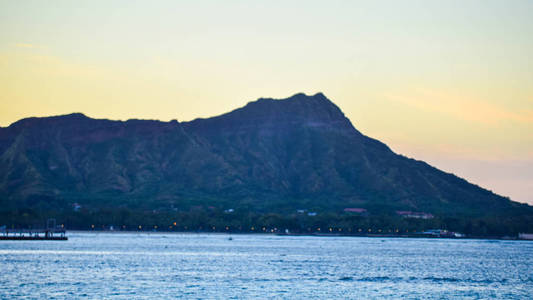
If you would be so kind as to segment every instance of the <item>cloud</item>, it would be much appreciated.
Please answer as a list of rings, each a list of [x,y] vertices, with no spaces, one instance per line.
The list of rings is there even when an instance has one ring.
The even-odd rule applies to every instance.
[[[440,113],[448,115],[458,119],[488,125],[494,125],[501,122],[513,122],[525,124],[533,124],[533,109],[523,109],[511,110],[490,102],[472,98],[467,96],[451,94],[441,91],[436,91],[424,89],[417,89],[409,95],[396,95],[390,94],[384,95],[390,100],[402,103],[421,110],[432,113]]]
[[[13,45],[16,47],[21,48],[39,48],[36,45],[28,43],[17,43]]]
[[[14,43],[13,46],[17,48],[32,49],[46,49],[46,47],[45,46],[29,43]]]

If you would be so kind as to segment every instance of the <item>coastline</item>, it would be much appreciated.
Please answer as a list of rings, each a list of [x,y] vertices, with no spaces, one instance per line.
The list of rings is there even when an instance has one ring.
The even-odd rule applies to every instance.
[[[97,234],[101,233],[110,234],[143,234],[147,235],[158,234],[185,234],[189,235],[196,234],[237,236],[240,235],[259,235],[284,236],[326,237],[324,238],[333,237],[369,238],[393,238],[416,239],[435,239],[458,240],[499,240],[522,241],[533,241],[533,240],[523,239],[516,237],[510,237],[506,236],[502,237],[494,236],[476,236],[454,237],[446,237],[432,236],[417,234],[411,234],[407,235],[403,234],[399,235],[379,234],[350,234],[328,233],[291,233],[253,232],[221,232],[199,231],[145,231],[123,230],[69,230],[68,233],[92,233]]]

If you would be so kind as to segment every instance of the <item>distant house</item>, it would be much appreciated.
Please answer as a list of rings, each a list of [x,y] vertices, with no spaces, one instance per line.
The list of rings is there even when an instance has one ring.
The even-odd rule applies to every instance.
[[[301,214],[305,213],[305,210],[303,209],[299,209],[298,208],[297,213]]]
[[[345,207],[344,212],[349,212],[354,213],[363,214],[367,213],[367,210],[363,208],[346,208]]]
[[[533,233],[519,233],[519,239],[529,240],[533,240]]]
[[[403,211],[396,211],[397,215],[398,215],[404,218],[408,218],[427,219],[431,219],[435,217],[432,214],[424,212]]]
[[[466,236],[462,233],[454,232],[442,229],[432,229],[422,232],[421,234],[428,236],[440,237],[449,238],[461,238]]]
[[[318,214],[315,212],[308,212],[308,214],[306,215],[311,216],[315,216]]]
[[[76,212],[80,210],[82,207],[79,203],[73,203],[72,206],[74,211],[76,211]]]
[[[235,211],[233,210],[235,209],[232,208],[224,210],[224,213],[232,213]]]

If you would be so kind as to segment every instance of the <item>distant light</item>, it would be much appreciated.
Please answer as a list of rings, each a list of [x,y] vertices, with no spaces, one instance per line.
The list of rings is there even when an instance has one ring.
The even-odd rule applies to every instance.
[[[329,231],[332,232],[334,230],[331,228],[329,228]]]
[[[173,222],[173,225],[176,226],[177,224],[177,222]]]
[[[95,226],[96,225],[91,225],[91,228],[94,228]]]
[[[253,231],[256,229],[252,226],[251,229]]]
[[[140,225],[137,227],[140,229],[142,229],[142,226]]]

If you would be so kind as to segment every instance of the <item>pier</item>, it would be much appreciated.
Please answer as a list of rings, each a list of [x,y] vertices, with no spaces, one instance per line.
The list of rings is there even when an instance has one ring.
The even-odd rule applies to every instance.
[[[62,229],[5,229],[1,231],[0,240],[68,240],[68,237],[64,234],[66,234],[66,230]]]
[[[66,235],[66,231],[63,226],[56,226],[56,219],[48,219],[46,223],[46,229],[8,229],[7,226],[0,226],[0,240],[68,240],[68,237]]]

